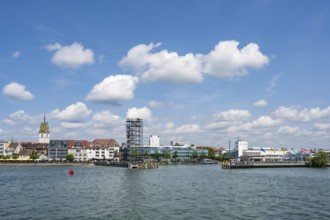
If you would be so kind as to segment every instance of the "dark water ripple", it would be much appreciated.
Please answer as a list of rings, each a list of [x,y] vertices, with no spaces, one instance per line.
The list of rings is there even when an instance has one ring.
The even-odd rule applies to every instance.
[[[330,219],[329,209],[330,197],[330,169],[311,169],[307,168],[279,169],[222,170],[217,165],[206,165],[204,166],[169,166],[151,170],[130,170],[122,168],[102,167],[74,167],[75,175],[69,177],[68,172],[71,167],[29,166],[0,166],[0,219],[144,219]]]

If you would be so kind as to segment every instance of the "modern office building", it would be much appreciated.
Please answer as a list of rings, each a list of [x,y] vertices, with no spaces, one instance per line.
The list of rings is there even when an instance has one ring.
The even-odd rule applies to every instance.
[[[50,159],[57,160],[65,159],[68,154],[68,140],[50,140],[49,150],[49,154],[48,154]]]

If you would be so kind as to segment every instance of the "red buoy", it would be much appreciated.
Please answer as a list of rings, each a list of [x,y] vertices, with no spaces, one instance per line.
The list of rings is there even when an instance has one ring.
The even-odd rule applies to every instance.
[[[70,174],[72,176],[74,173],[75,172],[71,169],[69,172],[69,176]]]

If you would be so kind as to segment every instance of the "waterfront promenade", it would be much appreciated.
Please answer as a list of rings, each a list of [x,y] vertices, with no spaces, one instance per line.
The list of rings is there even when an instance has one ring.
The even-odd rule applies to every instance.
[[[43,162],[25,161],[13,161],[7,160],[9,161],[0,161],[0,166],[94,166],[94,163],[80,162]]]
[[[293,168],[306,167],[310,167],[304,162],[296,162],[292,163],[292,162],[290,163],[262,163],[244,164],[236,164],[222,163],[221,165],[222,169],[242,169],[259,168]],[[329,162],[328,167],[330,167],[330,163]]]

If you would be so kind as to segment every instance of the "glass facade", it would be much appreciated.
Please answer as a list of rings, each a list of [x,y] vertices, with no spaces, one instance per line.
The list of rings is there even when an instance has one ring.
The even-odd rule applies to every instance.
[[[50,141],[49,152],[49,158],[56,160],[57,159],[65,159],[68,154],[68,148],[67,143],[69,141],[65,140],[52,140]]]

